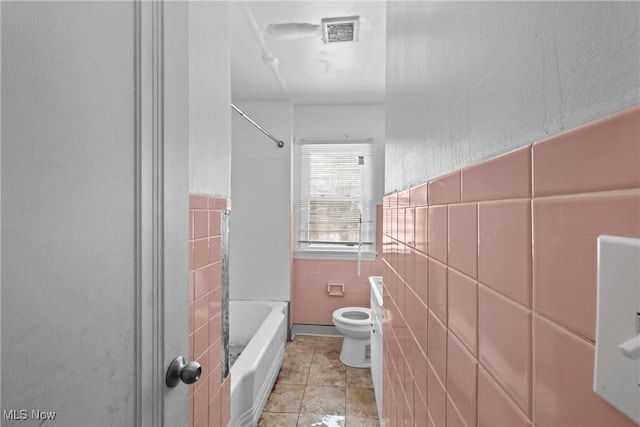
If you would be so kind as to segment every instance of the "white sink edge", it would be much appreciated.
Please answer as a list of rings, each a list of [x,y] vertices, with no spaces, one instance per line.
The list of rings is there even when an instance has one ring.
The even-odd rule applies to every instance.
[[[376,301],[381,308],[383,305],[383,294],[382,290],[383,284],[383,280],[382,276],[370,276],[369,279],[370,284],[373,294],[375,295]]]

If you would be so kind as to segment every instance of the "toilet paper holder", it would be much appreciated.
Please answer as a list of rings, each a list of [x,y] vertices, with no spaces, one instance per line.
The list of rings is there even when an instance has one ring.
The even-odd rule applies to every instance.
[[[335,283],[329,282],[327,285],[327,292],[329,296],[344,296],[345,284],[343,283]]]

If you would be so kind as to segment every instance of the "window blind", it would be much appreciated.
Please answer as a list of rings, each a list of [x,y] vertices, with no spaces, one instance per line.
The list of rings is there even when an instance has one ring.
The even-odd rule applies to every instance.
[[[302,250],[308,249],[319,250],[356,250],[361,242],[363,251],[374,250],[375,236],[375,207],[373,199],[373,143],[301,143],[298,152],[297,249]]]

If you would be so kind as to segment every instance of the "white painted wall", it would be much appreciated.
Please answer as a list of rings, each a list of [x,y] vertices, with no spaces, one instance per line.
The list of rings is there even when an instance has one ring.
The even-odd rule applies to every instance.
[[[231,180],[232,213],[230,217],[230,299],[290,301],[291,197],[291,140],[293,109],[290,102],[243,102],[236,104],[240,109],[277,138],[286,142],[282,149],[235,111],[232,117],[232,157]]]
[[[188,355],[187,322],[187,288],[176,285],[185,283],[187,270],[188,144],[190,107],[200,117],[190,125],[196,136],[211,121],[211,104],[227,114],[229,102],[228,39],[208,38],[222,55],[214,65],[205,49],[189,51],[188,29],[205,28],[201,13],[224,25],[225,4],[193,5],[195,26],[189,24],[186,2],[167,2],[164,9],[163,96],[155,96],[159,86],[152,85],[152,3],[140,4],[142,26],[138,28],[131,2],[3,2],[0,6],[2,13],[2,239],[2,320],[2,409],[56,411],[56,420],[45,424],[66,426],[150,424],[152,417],[169,425],[184,425],[187,421],[187,388],[183,385],[169,391],[156,376],[175,355]],[[164,166],[164,183],[163,263],[152,256],[152,154],[152,112],[158,104],[163,106]],[[212,144],[220,151],[200,160],[192,176],[207,178],[191,191],[230,195],[230,117],[213,123],[228,136]],[[207,65],[207,70],[223,69],[214,89],[198,74],[188,86],[189,70]],[[157,301],[155,267],[159,264],[166,284],[164,306]],[[164,339],[153,340],[151,330],[159,331],[151,315],[165,311]],[[40,420],[2,420],[2,425],[41,425]],[[198,98],[189,106],[188,95],[200,94],[216,98],[214,105]],[[220,179],[208,176],[212,167],[225,167]],[[140,379],[140,412],[136,412],[136,379]],[[138,29],[142,39],[139,51],[133,41]],[[205,147],[204,139],[198,139],[194,151]],[[134,327],[140,321],[142,333]],[[142,74],[137,82],[135,70]]]
[[[2,218],[2,205],[1,201],[2,175],[1,157],[2,145],[2,110],[1,105],[2,103],[0,98],[0,228],[1,230]],[[0,407],[2,402],[2,375],[1,371],[2,361],[2,344],[1,333],[2,329],[1,314],[0,316]],[[1,249],[2,245],[2,240],[0,236],[0,308],[2,305],[2,301],[1,297],[2,291],[2,269],[1,265],[2,253]],[[2,35],[1,25],[2,19],[2,8],[0,4],[0,74],[1,76],[2,64],[1,53],[2,39]],[[2,80],[0,76],[0,95],[2,92]]]
[[[525,145],[636,104],[640,101],[640,2],[388,2],[387,7],[387,124],[385,192],[389,193],[514,148]]]
[[[231,169],[231,117],[230,56],[228,18],[228,3],[215,1],[189,1],[189,167],[189,192],[228,197],[231,193],[230,177]]]
[[[294,118],[294,138],[315,137],[341,137],[345,135],[368,135],[373,136],[376,145],[375,158],[375,198],[376,204],[381,204],[384,190],[385,140],[385,107],[381,105],[351,105],[347,106],[337,105],[326,105],[318,106],[303,105],[295,107]]]
[[[2,426],[44,424],[31,418],[31,408],[57,412],[55,419],[45,425],[135,425],[134,258],[135,166],[134,157],[134,15],[132,5],[121,2],[2,2],[2,248],[2,409],[28,410],[28,420],[2,420]]]
[[[165,375],[170,362],[179,355],[187,357],[189,350],[189,295],[178,284],[183,283],[189,265],[188,252],[188,242],[183,231],[188,228],[188,214],[189,127],[189,35],[189,5],[185,2],[166,2],[164,6],[164,28],[163,77],[164,81],[161,105],[164,111],[163,130],[163,222],[164,255],[161,264],[155,268],[162,272],[163,291],[163,310],[158,310],[164,319],[163,360],[159,368]],[[161,406],[159,398],[151,402],[151,408],[162,406],[164,411],[164,425],[182,425],[188,417],[188,392],[183,388],[170,390],[162,384],[156,384],[165,391]],[[147,299],[148,304],[140,316],[146,318],[154,315],[153,308],[155,301]],[[148,242],[153,242],[153,231],[147,235],[143,232],[142,253],[151,246]],[[143,377],[153,359],[149,357],[141,362]],[[153,277],[147,276],[149,291],[142,291],[143,295],[153,294]],[[147,339],[153,329],[143,326],[142,337]],[[149,424],[152,417],[143,415],[142,425]],[[158,353],[151,344],[149,354]],[[153,323],[147,320],[149,326],[153,327]],[[149,393],[143,389],[143,395]],[[147,3],[146,8],[152,6]]]

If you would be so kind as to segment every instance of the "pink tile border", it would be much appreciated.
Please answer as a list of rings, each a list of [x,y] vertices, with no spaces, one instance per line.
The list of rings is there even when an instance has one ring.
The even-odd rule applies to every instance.
[[[595,339],[595,326],[597,255],[597,237],[602,234],[607,234],[632,237],[640,237],[640,191],[631,194],[615,195],[594,195],[573,197],[537,199],[533,201],[533,305],[534,309],[592,341]]]
[[[415,246],[416,250],[426,255],[428,251],[428,208],[425,206],[415,208]]]
[[[480,365],[478,375],[478,427],[512,426],[513,427],[530,427],[531,425],[527,417],[520,412],[516,405],[512,402],[508,396]]]
[[[427,386],[428,382],[427,378],[428,374],[428,363],[427,359],[422,352],[418,352],[414,357],[413,363],[414,369],[414,375],[416,392],[415,393],[414,398],[416,402],[420,400],[426,403],[427,399]],[[425,419],[423,418],[415,417],[418,419]]]
[[[428,278],[429,280],[428,272],[429,262],[427,257],[418,252],[415,252],[414,257],[414,283],[413,290],[420,301],[426,305],[428,305]]]
[[[470,204],[462,204],[449,206],[448,211],[448,265],[454,268],[470,277],[477,278],[478,244],[478,216],[477,214],[478,206],[475,202]]]
[[[536,426],[547,427],[563,425],[616,427],[621,426],[629,427],[637,425],[607,403],[592,391],[593,381],[594,345],[535,314],[533,319],[534,365],[533,389],[534,401],[533,420]]]
[[[410,191],[410,205],[413,207],[420,206],[424,206],[428,204],[428,184],[424,183],[411,188]]]
[[[194,210],[192,215],[193,221],[193,238],[196,239],[204,238],[208,237],[209,229],[209,224],[208,211],[204,210]]]
[[[447,263],[448,241],[447,233],[448,233],[448,206],[437,206],[435,207],[429,207],[428,212],[428,255],[433,258],[443,263]]]
[[[406,190],[400,191],[398,194],[396,203],[398,208],[405,208],[410,206],[410,190],[408,189]]]
[[[462,169],[462,202],[504,199],[531,198],[531,146],[526,146],[481,163]]]
[[[495,292],[487,287],[480,285],[478,295],[478,321],[479,327],[478,332],[479,346],[478,359],[482,364],[504,388],[511,398],[526,415],[531,416],[531,378],[532,366],[531,355],[532,349],[531,314],[530,310]]]
[[[640,106],[637,106],[533,144],[533,163],[534,197],[554,195],[635,188],[640,187],[640,117]]]
[[[476,281],[450,268],[448,271],[448,324],[449,330],[455,334],[471,353],[475,355],[477,351],[477,292],[478,286]]]
[[[405,211],[405,242],[408,246],[415,247],[415,208],[406,208]]]
[[[447,354],[447,394],[455,404],[461,417],[467,426],[475,426],[477,414],[477,368],[478,364],[474,357],[465,350],[460,342],[451,333],[448,335]]]
[[[444,265],[432,259],[429,259],[428,276],[429,274],[428,287],[428,305],[435,315],[446,325],[448,322],[448,302],[447,300],[448,290],[447,279],[448,281],[447,267]]]
[[[446,427],[446,402],[447,398],[446,393],[446,389],[437,377],[432,367],[428,364],[428,381],[427,406],[429,414],[433,421],[433,424],[438,427]]]
[[[437,178],[428,182],[428,204],[433,205],[457,203],[460,202],[461,174],[459,170]]]
[[[464,421],[462,416],[456,407],[451,398],[447,398],[447,427],[468,427],[468,424]]]
[[[479,224],[478,251],[478,280],[483,283],[527,306],[531,306],[532,272],[531,203],[530,199],[480,203],[478,219]]]
[[[434,373],[444,385],[446,383],[447,361],[447,328],[440,322],[439,322],[432,312],[429,312],[428,325],[428,347],[427,356]]]
[[[230,208],[230,200],[192,193],[189,197],[189,216],[190,220],[189,243],[189,256],[190,262],[188,283],[189,289],[189,357],[198,361],[203,368],[203,375],[197,384],[189,387],[189,425],[193,427],[199,425],[222,426],[230,413],[230,402],[229,390],[220,382],[221,338],[221,264],[220,260],[221,246],[221,211]]]
[[[215,211],[226,210],[231,210],[231,200],[227,198],[226,198],[209,197],[208,206],[209,210]]]
[[[427,422],[428,416],[428,412],[426,404],[422,397],[416,394],[415,399],[415,418],[416,426],[418,426],[422,423],[423,424]]]
[[[386,316],[383,340],[386,390],[390,391],[383,416],[393,426],[422,419],[424,425],[507,426],[629,426],[633,424],[591,391],[595,308],[595,241],[599,234],[640,236],[640,106],[585,126],[415,186],[402,192],[384,196],[383,263]],[[477,217],[464,222],[457,214],[477,204]],[[476,301],[458,283],[460,277],[477,288]],[[566,354],[575,354],[569,367]],[[426,300],[422,293],[426,284]]]
[[[189,197],[189,208],[193,210],[194,209],[202,209],[207,210],[208,208],[208,197],[203,195],[190,194]]]

